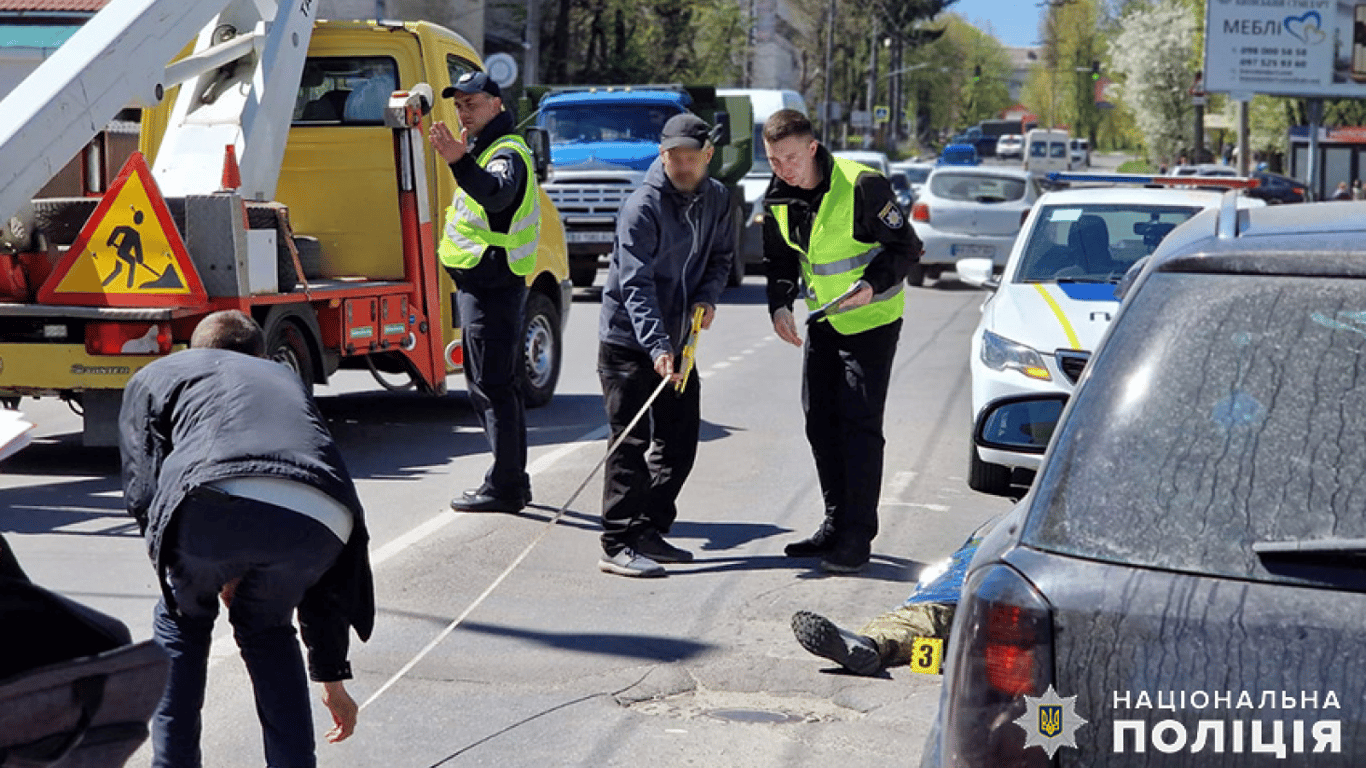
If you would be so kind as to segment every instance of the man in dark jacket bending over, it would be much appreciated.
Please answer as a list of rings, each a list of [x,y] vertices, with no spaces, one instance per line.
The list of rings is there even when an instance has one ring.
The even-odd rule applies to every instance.
[[[355,726],[358,709],[342,683],[352,676],[347,658],[349,627],[368,640],[374,621],[374,596],[362,509],[346,467],[313,400],[290,368],[263,358],[262,330],[246,314],[232,310],[210,313],[193,332],[190,349],[153,362],[133,376],[125,389],[120,424],[125,503],[143,531],[164,594],[155,611],[154,638],[171,656],[171,677],[153,720],[154,767],[196,768],[202,764],[199,745],[211,636],[221,594],[252,684],[264,736],[266,763],[275,768],[312,768],[316,762],[305,670],[292,620],[296,607],[308,659],[308,675],[323,685],[323,700],[337,726],[327,734],[329,742],[348,738]]]
[[[702,328],[709,328],[735,252],[727,189],[707,174],[713,152],[707,123],[694,115],[682,112],[665,123],[661,139],[661,156],[650,167],[644,185],[632,194],[621,210],[602,302],[598,369],[614,442],[665,377],[684,384],[680,392],[670,385],[653,403],[650,410],[607,460],[604,479],[601,571],[632,577],[665,575],[661,563],[691,562],[693,554],[663,540],[677,516],[676,500],[695,460],[700,426],[700,381],[696,371],[687,376],[676,369],[695,307],[703,310]]]

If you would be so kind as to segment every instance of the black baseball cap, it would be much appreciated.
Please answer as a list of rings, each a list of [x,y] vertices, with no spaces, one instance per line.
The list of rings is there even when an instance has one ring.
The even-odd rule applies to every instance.
[[[702,149],[710,138],[711,127],[703,120],[694,114],[685,112],[673,116],[666,122],[661,135],[661,150],[683,147],[694,149]]]
[[[487,73],[478,71],[464,73],[454,84],[443,89],[442,94],[443,98],[453,98],[457,92],[469,94],[482,92],[494,97],[501,98],[501,90],[498,84],[489,77]]]

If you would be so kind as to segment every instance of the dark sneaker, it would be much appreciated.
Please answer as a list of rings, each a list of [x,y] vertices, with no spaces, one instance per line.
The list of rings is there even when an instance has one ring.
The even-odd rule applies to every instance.
[[[666,575],[666,571],[658,562],[637,553],[629,547],[623,549],[615,555],[609,556],[604,553],[598,564],[599,570],[606,573],[630,577],[661,577]]]
[[[635,545],[635,549],[638,554],[643,555],[659,563],[687,563],[695,560],[692,552],[675,546],[667,542],[658,531],[652,530],[640,536]]]
[[[466,492],[459,497],[452,499],[450,505],[453,510],[467,512],[499,512],[512,513],[521,510],[524,505],[520,499],[508,499],[486,494]]]
[[[824,617],[813,613],[802,611],[792,616],[791,625],[798,642],[810,653],[834,661],[852,672],[862,675],[875,675],[882,669],[882,661],[877,646],[870,638],[842,629]]]

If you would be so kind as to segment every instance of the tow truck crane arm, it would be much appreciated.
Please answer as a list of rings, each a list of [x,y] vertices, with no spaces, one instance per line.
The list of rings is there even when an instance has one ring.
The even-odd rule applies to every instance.
[[[269,201],[273,196],[316,11],[314,0],[112,0],[0,102],[0,225],[20,209],[125,106],[156,106],[172,86],[182,84],[167,134],[156,168],[157,180],[167,195],[206,194],[218,189],[225,144],[235,144],[242,175],[242,197]],[[193,54],[167,67],[196,32],[200,29]],[[249,56],[255,67],[231,65]]]

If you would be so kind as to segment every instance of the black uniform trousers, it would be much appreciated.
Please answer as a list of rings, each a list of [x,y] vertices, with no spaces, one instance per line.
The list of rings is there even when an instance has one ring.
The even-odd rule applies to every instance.
[[[878,530],[878,509],[883,469],[885,403],[902,319],[853,335],[842,335],[825,321],[810,325],[805,349],[802,396],[807,438],[812,448],[824,502],[826,535],[833,535],[834,552],[857,560],[866,559]]]
[[[670,384],[656,399],[649,410],[605,462],[601,542],[605,553],[611,557],[652,529],[666,535],[677,517],[676,500],[693,466],[698,445],[700,425],[700,379],[694,369],[680,394]],[[604,394],[604,402],[613,441],[623,434],[632,419],[643,407],[661,381],[647,352],[605,343],[600,345],[598,370]]]
[[[527,293],[525,284],[519,283],[506,288],[476,294],[462,290],[456,296],[462,322],[462,341],[467,388],[477,418],[484,431],[493,456],[493,464],[486,473],[480,492],[503,499],[524,500],[530,495],[530,481],[526,473],[527,451],[524,399],[518,381],[518,367],[521,363],[522,319]]]

